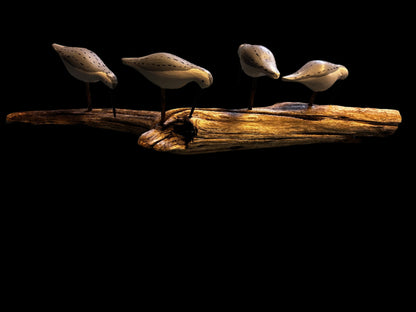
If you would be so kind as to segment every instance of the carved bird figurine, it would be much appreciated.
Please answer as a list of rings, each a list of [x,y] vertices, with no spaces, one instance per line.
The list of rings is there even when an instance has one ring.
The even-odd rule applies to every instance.
[[[87,107],[87,112],[92,110],[91,96],[89,83],[101,81],[112,90],[117,86],[118,82],[116,75],[112,72],[94,52],[85,48],[77,47],[71,47],[60,45],[55,43],[51,45],[59,55],[69,73],[74,77],[86,83]],[[116,113],[114,103],[112,103],[114,117],[116,117]]]
[[[309,107],[312,106],[317,93],[325,91],[331,87],[337,80],[345,80],[348,76],[348,71],[346,67],[342,65],[334,64],[326,61],[318,60],[314,60],[308,62],[297,71],[295,73],[282,77],[282,81],[287,81],[298,82],[303,84],[313,91],[312,95],[309,102]]]
[[[154,84],[160,87],[161,91],[161,116],[160,123],[162,126],[165,120],[166,100],[165,89],[177,89],[182,87],[191,82],[196,82],[203,90],[213,84],[213,77],[209,71],[201,67],[191,63],[173,54],[162,52],[154,53],[146,56],[140,57],[122,58],[122,63],[133,68],[134,68]],[[196,105],[194,104],[188,117],[191,118]]]
[[[251,110],[253,106],[255,93],[257,88],[257,77],[267,76],[273,79],[277,79],[280,77],[280,73],[277,68],[274,56],[270,50],[263,46],[259,45],[241,44],[238,49],[238,54],[240,59],[240,63],[243,70],[248,76],[252,77],[252,84],[249,103],[248,110]]]

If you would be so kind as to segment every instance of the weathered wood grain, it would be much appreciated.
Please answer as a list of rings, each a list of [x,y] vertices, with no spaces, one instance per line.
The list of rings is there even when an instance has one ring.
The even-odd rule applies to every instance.
[[[124,109],[117,109],[117,117],[113,118],[112,109],[93,109],[90,113],[83,109],[68,109],[44,111],[31,111],[10,113],[7,117],[6,123],[25,123],[35,125],[81,125],[135,134],[139,136],[138,145],[158,151],[188,154],[206,153],[244,149],[266,148],[284,146],[306,144],[338,142],[348,141],[357,137],[381,137],[393,134],[402,120],[398,110],[370,108],[350,107],[331,105],[314,105],[309,108],[307,103],[285,102],[266,107],[258,107],[251,110],[244,109],[198,108],[194,111],[192,118],[188,118],[190,108],[180,108],[166,111],[166,120],[163,126],[159,125],[160,112]]]
[[[160,116],[160,112],[139,110],[121,109],[117,109],[117,116],[115,119],[111,108],[96,108],[91,111],[84,109],[67,109],[53,110],[31,111],[15,112],[7,115],[6,124],[21,123],[35,125],[80,125],[116,131],[119,131],[139,135],[155,126],[155,122]]]
[[[178,153],[205,153],[243,149],[253,149],[305,144],[326,143],[348,141],[355,137],[384,136],[394,133],[401,121],[400,113],[396,110],[368,108],[347,107],[331,105],[318,105],[308,108],[308,104],[304,103],[285,102],[266,107],[253,108],[253,110],[241,109],[219,109],[211,108],[195,110],[192,118],[188,120],[187,116],[189,109],[170,110],[164,127],[157,127],[141,135],[138,142],[141,146],[159,151],[166,151]]]

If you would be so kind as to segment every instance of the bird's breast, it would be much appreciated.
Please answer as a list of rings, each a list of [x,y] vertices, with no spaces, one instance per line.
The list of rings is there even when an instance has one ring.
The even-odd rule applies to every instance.
[[[100,78],[98,74],[94,72],[88,72],[73,66],[67,62],[65,60],[63,63],[70,74],[77,79],[78,79],[85,82],[97,82],[101,79]]]
[[[326,91],[328,89],[338,80],[339,76],[337,72],[333,72],[333,73],[323,76],[317,77],[313,77],[306,79],[305,79],[298,81],[302,83],[305,85],[313,91],[318,92]]]
[[[245,63],[241,63],[242,68],[246,75],[247,75],[254,78],[259,77],[266,76],[265,71],[258,67],[251,66]]]
[[[188,71],[150,71],[141,69],[140,71],[148,80],[162,88],[169,89],[177,89],[182,87],[194,80],[194,76]]]

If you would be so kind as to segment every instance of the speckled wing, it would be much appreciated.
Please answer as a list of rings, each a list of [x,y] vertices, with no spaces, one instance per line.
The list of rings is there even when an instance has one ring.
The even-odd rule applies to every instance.
[[[284,77],[284,80],[294,80],[299,81],[310,78],[316,78],[325,76],[334,72],[341,66],[339,65],[324,61],[310,61],[300,68],[299,70],[292,74]]]
[[[244,50],[240,55],[241,60],[248,65],[253,67],[255,68],[260,68],[258,60],[254,57],[253,56],[254,53],[249,53],[249,51]]]
[[[124,58],[123,60],[126,64],[145,70],[154,72],[157,71],[186,71],[192,69],[199,69],[200,67],[170,53],[160,52],[137,58]]]
[[[96,72],[112,73],[110,70],[103,62],[94,52],[90,50],[85,48],[75,47],[66,47],[54,44],[55,51],[57,51],[63,62],[79,70],[91,73]]]
[[[269,63],[271,62],[275,62],[274,55],[269,52],[265,50],[261,50],[257,48],[252,48],[250,49],[244,49],[241,54],[242,59],[246,64],[256,68],[263,68],[263,63],[265,62]]]

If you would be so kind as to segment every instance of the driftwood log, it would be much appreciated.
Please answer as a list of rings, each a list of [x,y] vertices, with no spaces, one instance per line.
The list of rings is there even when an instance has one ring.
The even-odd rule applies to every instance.
[[[160,112],[123,109],[117,109],[117,118],[113,117],[112,109],[93,108],[91,112],[84,109],[67,109],[53,110],[31,111],[15,112],[7,115],[6,124],[13,124],[20,123],[34,125],[61,125],[84,126],[135,134],[139,135],[153,128],[155,122],[160,116]]]
[[[6,123],[28,123],[34,125],[81,125],[130,133],[138,135],[138,144],[143,147],[161,151],[188,154],[206,153],[244,149],[266,148],[305,144],[343,142],[362,137],[381,137],[393,134],[397,129],[401,121],[401,116],[398,110],[370,108],[348,107],[332,105],[314,105],[310,108],[307,103],[285,102],[266,107],[253,108],[253,110],[241,109],[199,108],[195,110],[191,119],[187,118],[191,108],[180,108],[166,111],[166,120],[163,126],[159,126],[160,112],[124,109],[117,109],[117,118],[113,117],[111,109],[93,109],[90,113],[83,109],[70,109],[46,111],[31,111],[10,113],[7,117]]]

